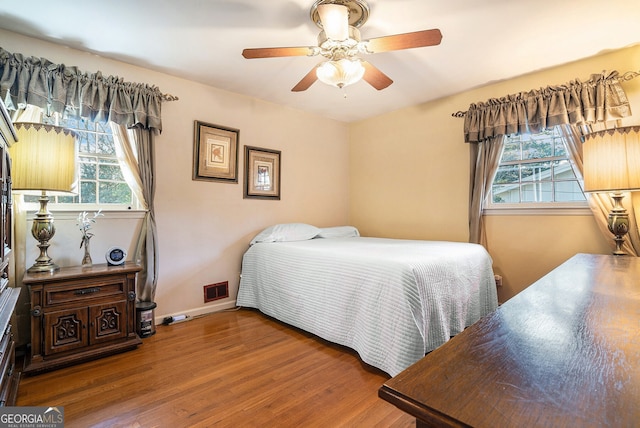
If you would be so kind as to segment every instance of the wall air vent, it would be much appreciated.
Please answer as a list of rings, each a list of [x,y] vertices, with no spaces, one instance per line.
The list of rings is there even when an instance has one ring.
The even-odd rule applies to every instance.
[[[206,285],[204,287],[204,301],[205,303],[229,297],[228,280],[223,282]]]

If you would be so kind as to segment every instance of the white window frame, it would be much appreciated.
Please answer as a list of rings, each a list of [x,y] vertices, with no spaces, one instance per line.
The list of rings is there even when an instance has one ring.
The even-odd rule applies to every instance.
[[[493,181],[494,177],[489,187],[490,191],[484,204],[483,211],[483,215],[570,215],[574,216],[579,215],[592,215],[590,208],[586,199],[588,197],[585,193],[585,201],[557,202],[533,202],[511,203],[493,203]],[[580,184],[582,180],[578,172],[575,168],[571,159],[567,156],[555,156],[546,158],[525,160],[516,164],[529,163],[535,163],[541,161],[547,161],[568,160],[574,173],[578,179]],[[560,136],[565,147],[565,152],[569,152],[564,137]]]

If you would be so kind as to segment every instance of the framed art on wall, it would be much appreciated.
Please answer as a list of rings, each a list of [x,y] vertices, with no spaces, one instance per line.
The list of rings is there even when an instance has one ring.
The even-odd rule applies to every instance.
[[[237,169],[238,161],[238,150],[239,130],[206,123],[196,120],[194,129],[193,180],[203,180],[229,182],[238,183]]]
[[[281,155],[280,151],[248,146],[245,146],[245,179],[244,198],[273,199],[280,200],[280,168],[281,164],[280,159]]]

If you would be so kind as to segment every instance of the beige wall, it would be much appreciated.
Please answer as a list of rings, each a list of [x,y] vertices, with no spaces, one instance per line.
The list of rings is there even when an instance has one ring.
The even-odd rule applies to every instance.
[[[470,103],[549,85],[561,84],[577,78],[587,80],[591,74],[605,70],[640,71],[640,45],[479,88],[454,96],[355,123],[350,126],[350,222],[359,228],[363,235],[462,241],[468,241],[469,151],[463,140],[463,119],[451,117],[454,112],[467,109]],[[500,301],[505,301],[576,253],[608,253],[610,240],[602,235],[590,215],[566,216],[500,216],[486,216],[489,250],[494,260],[494,271],[503,275],[504,285],[499,291]],[[640,77],[623,83],[636,116],[623,120],[623,125],[640,124]]]
[[[343,123],[177,78],[0,30],[0,46],[9,51],[44,57],[54,62],[77,66],[85,72],[101,71],[107,75],[117,75],[128,81],[157,85],[162,91],[179,97],[179,101],[163,103],[163,132],[156,140],[156,161],[157,175],[155,205],[160,250],[156,318],[173,314],[197,314],[234,306],[239,278],[241,258],[252,236],[268,225],[286,222],[305,222],[321,226],[346,225],[348,204],[348,126]],[[239,129],[239,184],[192,181],[192,160],[194,119]],[[281,150],[282,184],[280,201],[243,199],[244,145]],[[74,229],[74,214],[66,214],[62,216],[49,254],[62,265],[79,264],[83,253],[78,249],[79,232]],[[113,245],[114,236],[121,236],[123,247],[131,244],[131,230],[136,228],[139,219],[130,219],[126,230],[118,227],[109,228],[113,221],[128,222],[126,216],[115,216],[112,221],[99,218],[91,244],[94,263],[103,261],[108,242]],[[203,285],[229,280],[231,295],[229,299],[203,304]],[[327,160],[330,153],[330,167],[322,167],[321,160]],[[27,255],[27,265],[33,264],[33,257]]]

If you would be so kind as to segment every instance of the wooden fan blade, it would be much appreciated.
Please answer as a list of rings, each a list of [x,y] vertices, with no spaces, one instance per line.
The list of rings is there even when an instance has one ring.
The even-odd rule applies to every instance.
[[[431,46],[440,44],[442,37],[442,35],[439,29],[433,29],[429,30],[426,30],[402,34],[381,37],[368,40],[366,46],[368,53],[376,53],[413,48]]]
[[[243,57],[247,59],[266,58],[278,57],[297,56],[312,56],[317,54],[316,50],[312,47],[274,47],[272,48],[250,48],[244,49],[242,53]]]
[[[394,82],[389,77],[373,65],[366,61],[361,61],[365,69],[363,79],[373,87],[378,90],[384,89],[392,84]]]
[[[308,73],[307,73],[297,85],[292,88],[291,92],[299,92],[307,90],[317,79],[316,71],[318,66],[316,66]]]

